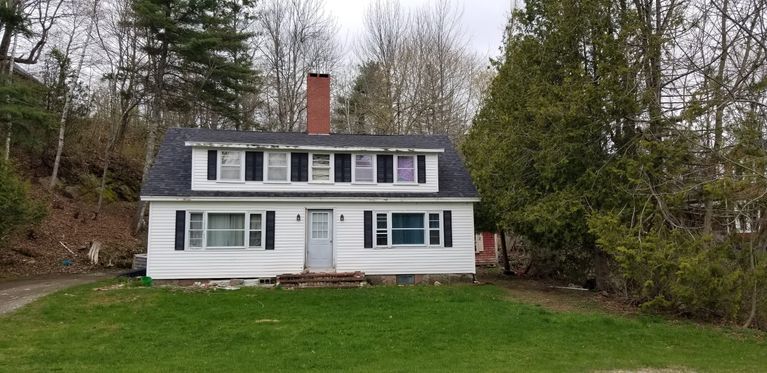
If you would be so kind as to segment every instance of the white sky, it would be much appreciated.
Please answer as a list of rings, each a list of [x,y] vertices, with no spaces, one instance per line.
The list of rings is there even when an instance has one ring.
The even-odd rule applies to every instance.
[[[484,60],[498,55],[502,40],[504,28],[514,0],[453,0],[458,8],[462,10],[461,22],[467,41],[467,47],[474,52]],[[364,13],[372,0],[325,0],[326,11],[335,18],[339,29],[338,36],[344,47],[345,53],[351,53],[352,45],[358,33],[362,31]],[[400,0],[403,10],[418,9],[428,5],[435,0]],[[353,56],[343,56],[349,60]]]

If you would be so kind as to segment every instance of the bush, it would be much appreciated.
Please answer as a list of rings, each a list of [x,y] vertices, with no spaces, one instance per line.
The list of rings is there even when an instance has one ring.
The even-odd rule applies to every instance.
[[[28,192],[28,185],[20,180],[9,165],[0,162],[0,246],[4,242],[6,237],[17,229],[32,224],[39,222],[45,215],[46,211],[43,205],[31,199]]]

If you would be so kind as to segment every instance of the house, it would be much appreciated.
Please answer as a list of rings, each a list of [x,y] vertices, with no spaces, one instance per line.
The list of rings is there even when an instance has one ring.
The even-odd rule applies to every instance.
[[[473,203],[478,201],[476,190],[458,154],[446,136],[409,136],[355,135],[330,133],[330,76],[323,74],[310,74],[308,78],[307,133],[276,133],[179,128],[168,130],[142,189],[141,200],[149,202],[147,275],[155,279],[190,279],[273,278],[282,274],[361,272],[377,280],[410,282],[431,279],[438,275],[472,276],[475,272]]]

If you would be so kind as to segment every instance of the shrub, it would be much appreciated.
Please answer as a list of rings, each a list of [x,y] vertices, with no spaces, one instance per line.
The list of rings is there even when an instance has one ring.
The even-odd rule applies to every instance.
[[[4,242],[6,237],[17,229],[32,224],[39,222],[45,215],[46,211],[43,205],[31,199],[28,192],[28,185],[20,180],[9,165],[0,162],[0,246]]]

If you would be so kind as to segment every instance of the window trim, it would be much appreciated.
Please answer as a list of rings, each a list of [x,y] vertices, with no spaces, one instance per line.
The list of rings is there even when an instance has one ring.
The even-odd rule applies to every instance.
[[[398,185],[418,185],[417,179],[418,175],[417,155],[413,154],[407,154],[409,155],[401,154],[394,154],[393,177],[393,184]],[[398,175],[399,173],[399,163],[398,161],[400,157],[409,157],[413,159],[413,181],[399,181]]]
[[[374,153],[352,153],[352,174],[351,176],[352,184],[377,185],[377,155]],[[356,157],[359,155],[367,155],[371,156],[372,167],[372,181],[356,181],[356,174],[357,162]]]
[[[241,150],[225,150],[217,149],[217,164],[216,175],[217,177],[216,182],[229,183],[244,183],[245,175],[245,152]],[[240,175],[239,179],[223,179],[221,173],[221,169],[223,165],[223,152],[234,153],[238,153],[240,158]]]
[[[334,184],[334,180],[335,166],[334,168],[335,152],[328,153],[320,152],[315,153],[308,153],[309,160],[308,161],[309,165],[308,176],[308,182],[315,184]],[[329,155],[329,166],[328,168],[329,172],[328,176],[328,180],[314,180],[313,173],[314,166],[313,163],[313,159],[314,155]]]
[[[185,251],[205,251],[209,250],[214,251],[232,250],[241,251],[256,251],[265,250],[266,220],[266,211],[262,210],[186,210],[185,237]],[[243,240],[244,246],[207,246],[208,216],[210,213],[217,214],[244,214],[244,219]],[[201,213],[203,217],[202,242],[202,247],[191,247],[189,243],[190,237],[189,233],[191,220],[191,214]],[[249,238],[250,226],[250,214],[259,214],[262,216],[261,223],[262,241],[260,246],[250,246]]]
[[[413,211],[391,210],[389,211],[373,211],[373,237],[374,241],[373,249],[384,249],[411,248],[415,247],[420,248],[440,248],[445,246],[442,237],[444,231],[444,227],[442,214],[443,210],[423,210]],[[392,237],[392,214],[421,214],[424,220],[424,244],[394,244]],[[378,229],[377,224],[377,218],[379,214],[385,214],[387,218],[387,245],[378,245],[377,238]],[[429,214],[439,214],[439,225],[440,243],[432,245],[429,238],[429,234],[432,229],[429,226]]]
[[[264,183],[287,184],[291,183],[291,161],[292,153],[288,152],[276,152],[270,151],[268,152],[264,152],[264,174],[263,181]],[[286,167],[285,165],[286,172],[286,176],[285,180],[271,180],[269,177],[269,160],[273,154],[286,154]],[[274,166],[277,167],[282,167],[280,166]]]

